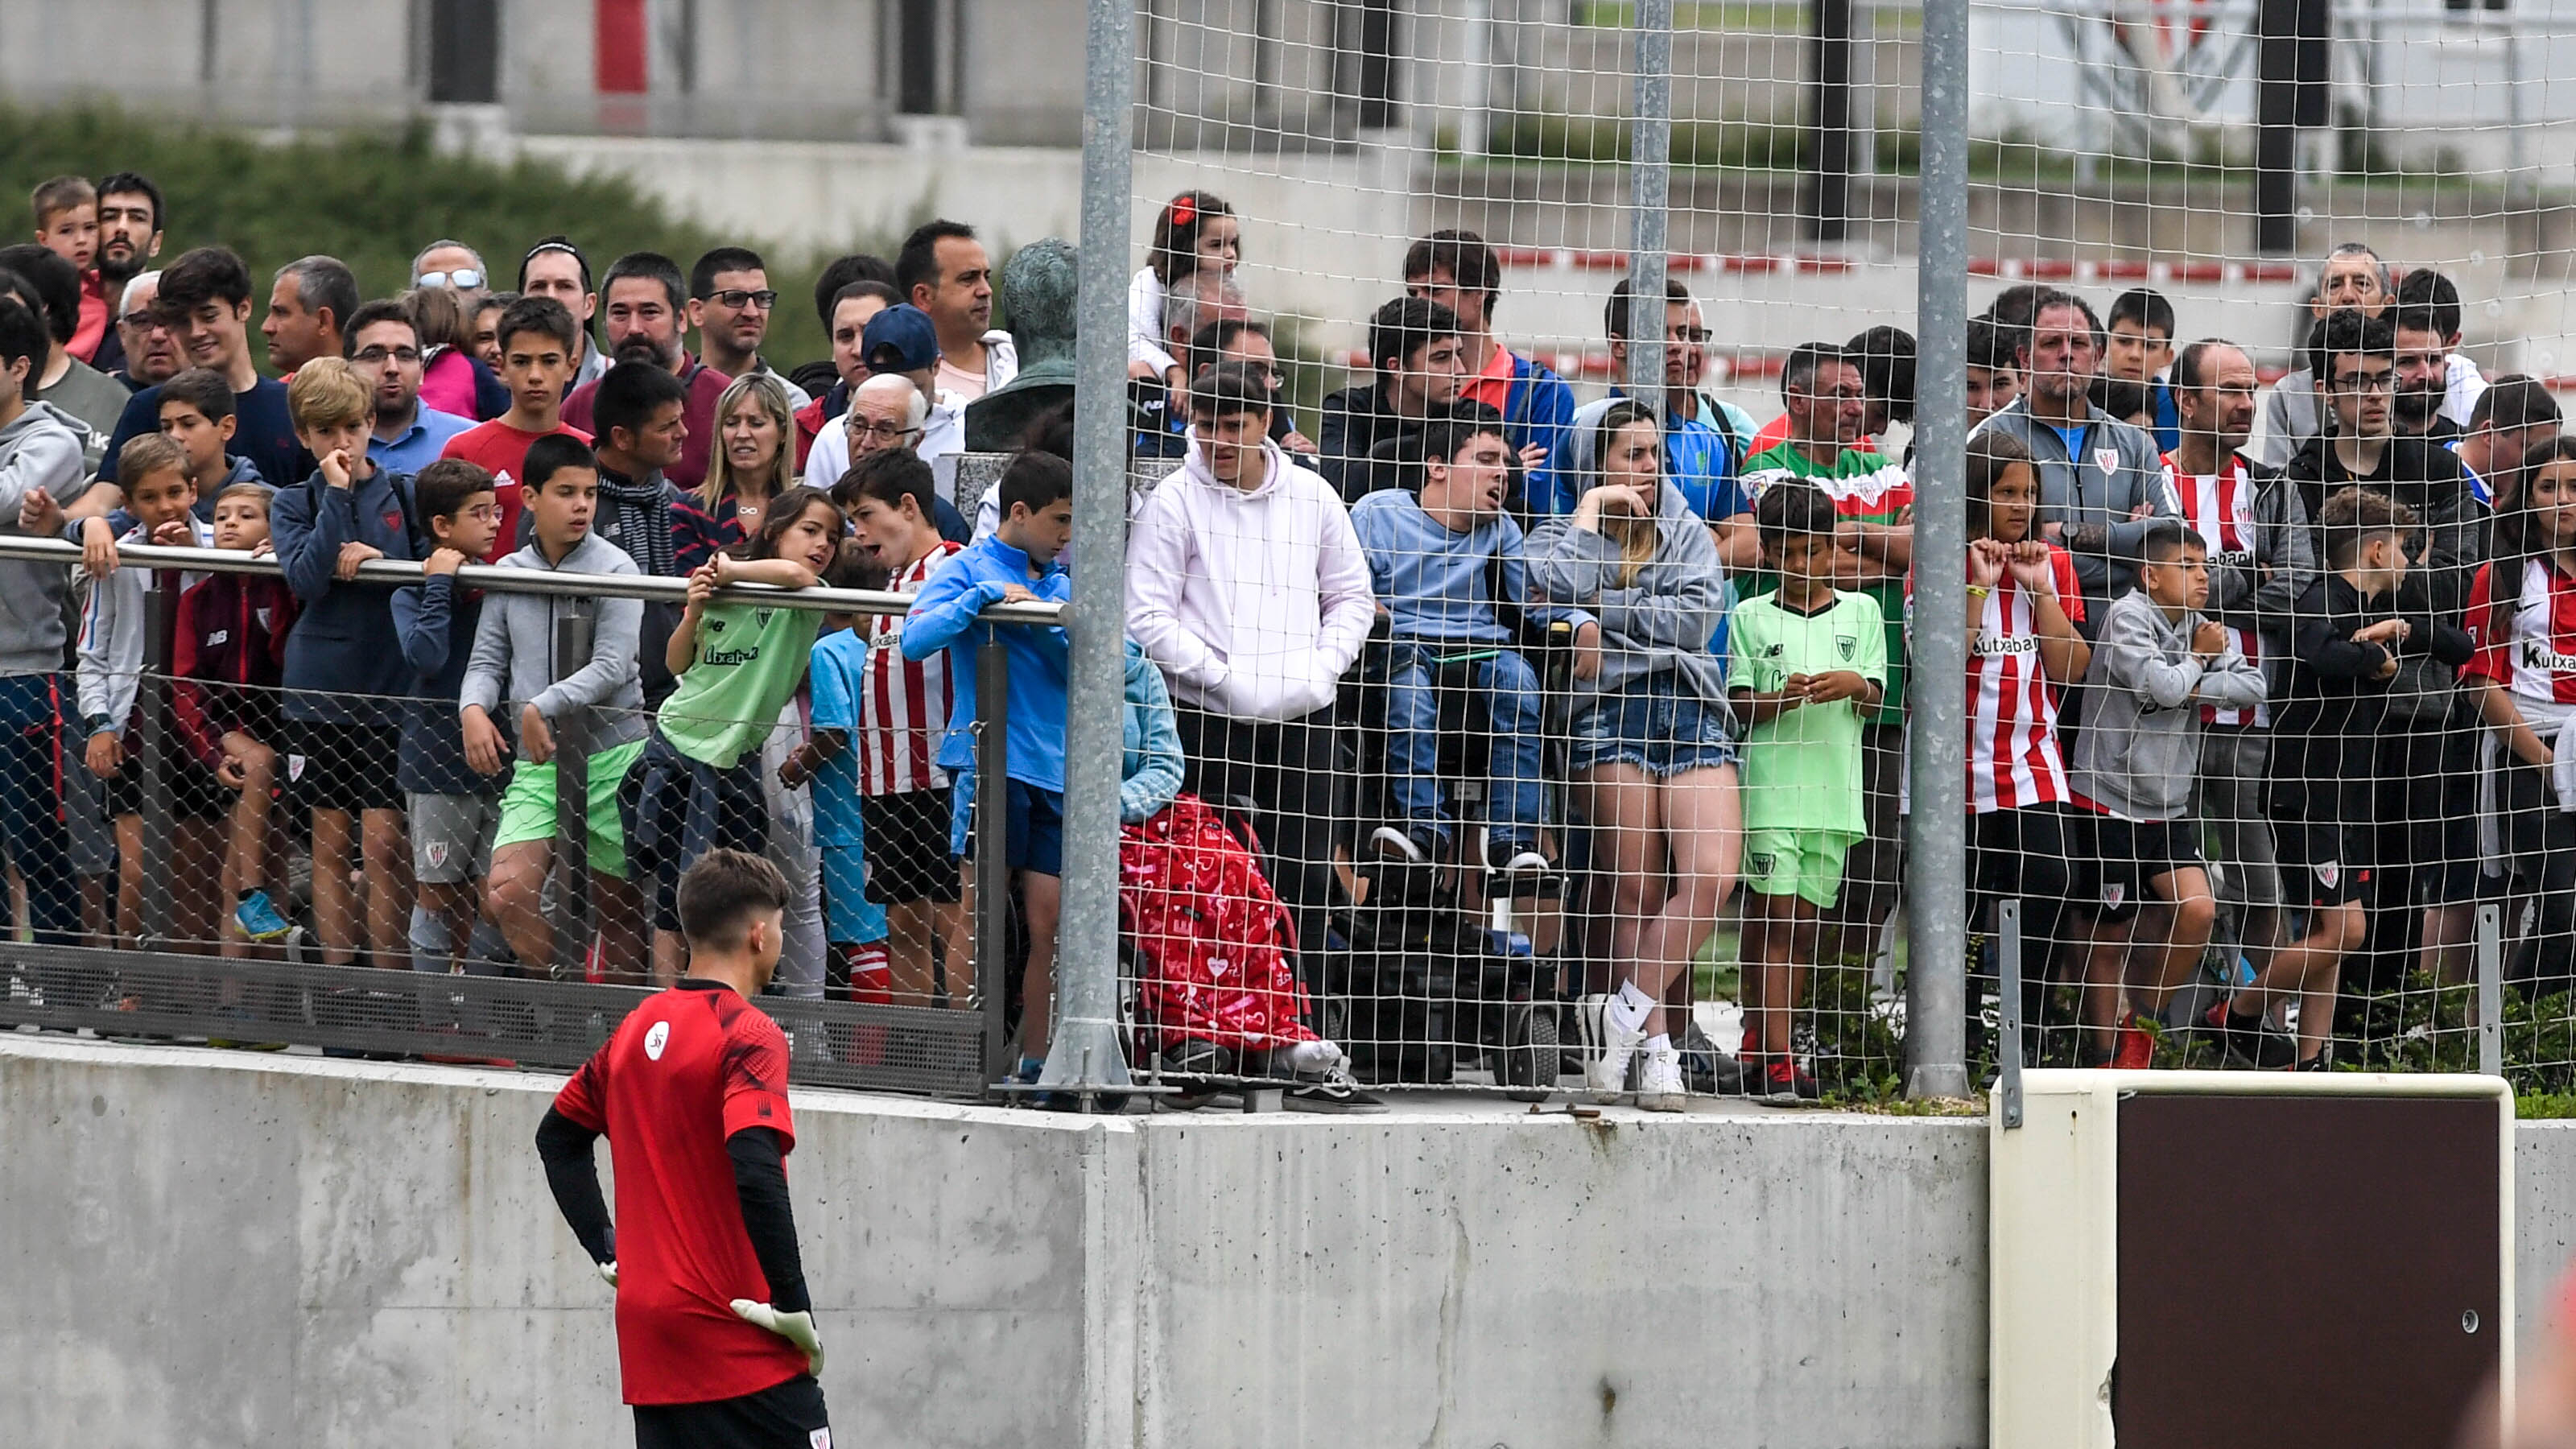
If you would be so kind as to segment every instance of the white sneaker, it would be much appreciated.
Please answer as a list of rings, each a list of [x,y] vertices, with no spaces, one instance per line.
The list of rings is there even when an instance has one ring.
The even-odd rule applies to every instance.
[[[1679,1051],[1670,1045],[1660,1050],[1649,1050],[1642,1056],[1637,1104],[1642,1110],[1662,1112],[1681,1112],[1686,1105],[1686,1087]]]
[[[1630,1064],[1644,1044],[1646,1011],[1635,1011],[1616,993],[1604,1000],[1599,1023],[1599,1049],[1585,1069],[1588,1089],[1596,1102],[1612,1102],[1624,1095]]]

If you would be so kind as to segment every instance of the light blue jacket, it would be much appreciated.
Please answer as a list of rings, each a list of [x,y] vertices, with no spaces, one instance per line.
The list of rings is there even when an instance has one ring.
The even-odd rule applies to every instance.
[[[1125,641],[1124,719],[1120,816],[1122,824],[1139,824],[1165,809],[1182,789],[1184,758],[1173,711],[1161,672],[1133,639]]]
[[[994,535],[977,540],[942,567],[916,595],[902,634],[901,648],[906,659],[920,660],[942,650],[950,651],[949,676],[955,692],[949,727],[937,761],[951,771],[971,770],[974,764],[974,722],[978,716],[976,654],[981,635],[974,622],[984,607],[1001,602],[1006,586],[1019,583],[1044,602],[1070,601],[1071,579],[1058,560],[1033,577],[1029,557]],[[1007,753],[1009,778],[1050,791],[1063,791],[1069,645],[1064,629],[1054,626],[1005,625],[998,631],[1008,662]]]

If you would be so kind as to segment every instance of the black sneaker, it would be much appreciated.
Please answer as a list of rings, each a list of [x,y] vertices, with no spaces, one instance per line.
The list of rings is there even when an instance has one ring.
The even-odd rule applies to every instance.
[[[1386,1112],[1387,1106],[1381,1099],[1360,1089],[1346,1077],[1337,1074],[1332,1077],[1289,1090],[1282,1096],[1285,1110],[1333,1114],[1365,1114]]]
[[[2264,1018],[2238,1016],[2224,1000],[2214,1003],[2201,1019],[2200,1034],[2219,1043],[2230,1061],[2260,1070],[2285,1070],[2296,1064],[2296,1038],[2270,1028]]]
[[[1413,865],[1426,864],[1433,852],[1430,843],[1420,835],[1392,825],[1378,827],[1371,836],[1371,842],[1381,859]]]
[[[1487,863],[1490,869],[1504,875],[1545,875],[1554,869],[1554,864],[1531,844],[1491,840],[1487,848]]]
[[[1225,1076],[1234,1074],[1236,1064],[1234,1054],[1223,1046],[1201,1039],[1189,1039],[1162,1053],[1161,1064],[1165,1072],[1205,1076]]]

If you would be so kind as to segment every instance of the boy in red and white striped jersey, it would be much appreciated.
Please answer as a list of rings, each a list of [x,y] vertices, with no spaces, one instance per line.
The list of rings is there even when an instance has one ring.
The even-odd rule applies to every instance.
[[[862,826],[861,862],[826,862],[826,881],[847,888],[863,873],[867,900],[886,908],[889,982],[898,1004],[933,1005],[941,1000],[934,978],[933,935],[947,943],[947,1002],[962,1008],[967,994],[961,870],[950,858],[951,780],[934,760],[949,725],[955,694],[945,654],[908,661],[899,648],[903,616],[863,616],[852,629],[818,640],[813,652],[814,754],[826,760],[855,748],[855,799],[816,800],[818,827],[827,810],[856,810]],[[863,457],[832,489],[860,552],[885,571],[894,592],[916,593],[958,550],[937,531],[931,467],[909,449],[888,449]]]
[[[2243,350],[2221,339],[2203,339],[2183,347],[2172,368],[2171,386],[2180,442],[2166,458],[2166,480],[2186,524],[2208,542],[2211,580],[2207,612],[2225,627],[2234,650],[2264,668],[2273,695],[2283,688],[2292,651],[2293,607],[2315,577],[2313,535],[2301,496],[2285,478],[2244,454],[2256,412],[2257,373]],[[2232,924],[2231,936],[2249,966],[2259,972],[2280,943],[2282,889],[2263,789],[2271,743],[2269,701],[2250,710],[2204,706],[2197,815],[2216,839],[2217,895]]]
[[[2021,900],[2026,1023],[2035,1028],[2071,887],[2068,809],[2071,801],[2056,725],[2059,690],[2081,681],[2091,653],[2077,627],[2084,609],[2071,558],[2063,549],[2032,537],[2039,500],[2038,479],[2026,448],[2010,434],[1985,430],[1970,438],[1965,457],[1970,543],[1965,562],[1968,574],[1968,801],[1971,812],[1971,874],[1977,911],[1998,900]]]

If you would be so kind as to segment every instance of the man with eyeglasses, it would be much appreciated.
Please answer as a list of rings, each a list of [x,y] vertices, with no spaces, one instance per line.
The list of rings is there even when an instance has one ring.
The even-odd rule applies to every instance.
[[[479,253],[462,242],[442,238],[431,243],[416,256],[411,269],[413,287],[445,287],[457,291],[469,315],[473,307],[489,289],[489,273]]]
[[[881,447],[908,444],[928,462],[964,450],[964,398],[935,388],[941,352],[934,323],[921,309],[905,304],[880,310],[865,323],[857,354],[865,375],[851,393],[848,412],[823,424],[807,457],[804,476],[825,489],[837,482],[856,458]],[[920,405],[917,415],[899,391],[879,383],[888,378],[904,382]]]
[[[1238,363],[1251,366],[1273,391],[1271,439],[1287,451],[1312,457],[1319,453],[1318,446],[1298,429],[1285,400],[1279,396],[1285,381],[1273,335],[1266,324],[1249,319],[1227,319],[1203,324],[1190,340],[1189,359],[1211,365]]]
[[[2398,436],[2395,430],[2396,333],[2386,312],[2347,308],[2328,313],[2311,331],[2306,356],[2327,430],[2305,442],[2282,471],[2316,520],[2326,499],[2348,486],[2370,487],[2413,510],[2418,524],[2403,540],[2409,567],[2396,595],[2400,615],[2455,626],[2462,624],[2472,584],[2483,559],[2488,516],[2458,456],[2434,438]],[[2383,905],[2420,907],[2424,964],[2437,969],[2469,942],[2481,865],[2476,837],[2478,710],[2457,686],[2456,671],[2427,655],[2409,652],[2399,662],[2379,740],[2378,775],[2371,830]],[[2320,537],[2314,552],[2325,558],[2327,541]]]
[[[1749,502],[1737,479],[1748,451],[1741,430],[1699,390],[1705,372],[1708,332],[1700,306],[1682,282],[1666,279],[1664,377],[1664,471],[1712,531],[1722,560],[1729,569],[1750,568],[1759,556]],[[1534,515],[1568,514],[1593,481],[1595,436],[1600,418],[1628,393],[1615,383],[1607,396],[1579,407],[1559,435],[1555,452],[1543,467],[1533,470],[1529,486],[1530,510]],[[1632,284],[1624,279],[1613,288],[1605,308],[1604,324],[1614,375],[1626,378]],[[1722,654],[1723,623],[1711,647]]]
[[[442,455],[449,441],[475,427],[474,421],[426,407],[417,400],[423,372],[423,358],[415,326],[402,305],[389,299],[365,302],[351,313],[345,346],[346,356],[358,376],[371,387],[374,415],[367,455],[391,474],[415,474]]]
[[[684,491],[695,489],[704,479],[716,431],[715,408],[730,378],[686,352],[681,340],[687,311],[686,284],[676,261],[655,252],[634,252],[615,259],[602,281],[607,348],[616,362],[641,361],[658,366],[678,379],[687,393],[682,419],[685,431],[678,460],[666,468],[664,477]],[[598,382],[577,387],[564,402],[562,422],[584,432],[594,432],[594,401]]]
[[[691,271],[688,323],[699,332],[703,360],[709,368],[732,378],[762,372],[777,378],[788,391],[793,409],[802,409],[812,402],[811,394],[771,368],[759,353],[779,295],[768,284],[764,261],[757,253],[742,247],[717,247],[698,258]]]
[[[1163,346],[1187,378],[1218,359],[1194,353],[1194,341],[1201,333],[1230,323],[1241,325],[1248,317],[1248,308],[1240,286],[1222,269],[1206,268],[1183,275],[1169,286],[1162,316]],[[1131,378],[1128,393],[1133,452],[1140,457],[1180,458],[1187,452],[1185,411],[1174,411],[1172,391],[1162,378]]]
[[[132,391],[161,384],[181,370],[179,349],[168,325],[156,312],[161,272],[155,269],[138,274],[124,285],[116,325],[121,364],[111,375]]]

